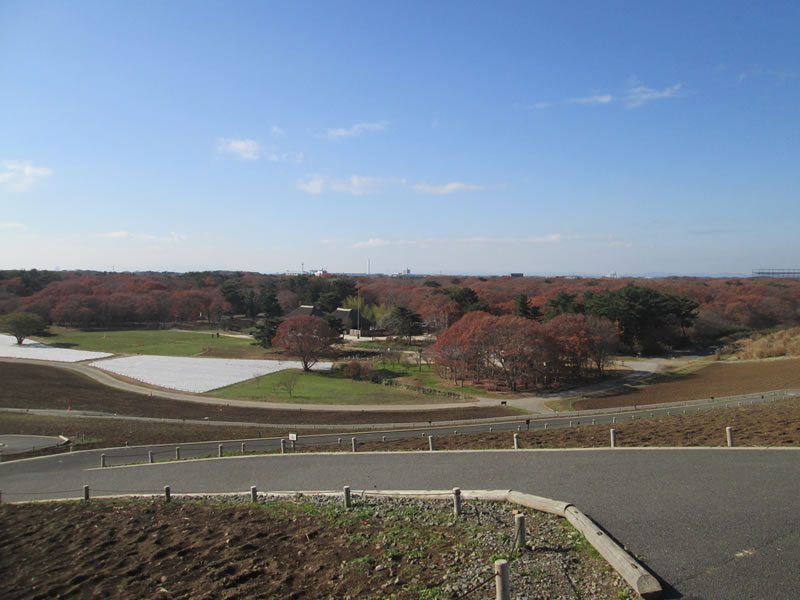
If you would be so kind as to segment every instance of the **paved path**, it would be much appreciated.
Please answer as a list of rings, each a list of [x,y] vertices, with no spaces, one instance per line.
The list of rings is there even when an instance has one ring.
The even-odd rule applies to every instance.
[[[447,489],[457,486],[467,489],[514,489],[575,503],[620,541],[664,581],[670,598],[702,599],[759,598],[768,599],[795,598],[800,587],[800,571],[796,567],[800,553],[800,520],[797,515],[800,449],[657,449],[643,450],[619,449],[615,450],[320,454],[275,455],[177,462],[99,469],[99,450],[0,464],[0,485],[4,501],[62,496],[80,497],[83,484],[90,485],[94,495],[128,492],[157,493],[169,484],[173,492],[247,491],[252,484],[263,490],[330,490],[349,485],[354,489]],[[133,447],[103,453],[134,452]]]
[[[38,449],[54,447],[65,442],[61,438],[50,436],[28,435],[11,435],[5,434],[0,436],[0,454],[13,454],[26,452]]]
[[[135,393],[203,404],[234,406],[277,410],[311,409],[318,411],[342,412],[385,411],[389,410],[398,412],[475,407],[497,406],[500,400],[496,398],[477,398],[465,401],[417,404],[338,405],[281,403],[219,398],[153,388],[134,382],[120,379],[103,370],[92,367],[84,363],[67,363],[41,360],[0,358],[0,361],[42,365],[60,368],[80,373],[100,383],[113,388]],[[577,388],[561,393],[507,400],[508,405],[536,414],[552,414],[555,412],[544,404],[548,401],[562,397],[581,396],[590,392],[619,386],[628,383],[635,383],[657,371],[662,364],[675,364],[671,359],[651,359],[628,363],[637,366],[631,373],[619,379],[599,384]]]

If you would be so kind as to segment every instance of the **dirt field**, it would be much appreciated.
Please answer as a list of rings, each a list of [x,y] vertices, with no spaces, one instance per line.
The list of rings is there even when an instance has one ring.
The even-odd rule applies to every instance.
[[[746,361],[726,363],[716,363],[691,373],[673,378],[663,376],[657,377],[664,382],[634,387],[628,386],[625,393],[613,393],[604,397],[597,397],[577,400],[572,404],[575,410],[664,403],[743,394],[783,389],[800,389],[800,359],[777,359],[752,362]]]
[[[725,427],[734,427],[734,437],[736,446],[800,446],[800,397],[759,405],[705,410],[701,412],[667,417],[645,418],[615,424],[618,446],[649,447],[724,446],[726,441]],[[583,425],[571,428],[555,429],[543,431],[520,431],[521,448],[564,448],[609,447],[609,425]],[[513,432],[462,434],[435,437],[436,450],[481,449],[508,449],[513,447]],[[359,444],[359,451],[428,450],[427,437],[405,440],[391,440],[384,442],[363,442]],[[332,451],[348,451],[349,447],[323,446],[302,446],[297,452]]]
[[[515,410],[499,406],[485,408],[439,409],[420,411],[383,411],[363,412],[315,411],[310,408],[281,410],[200,404],[147,396],[110,388],[75,373],[54,367],[5,362],[0,362],[0,407],[87,410],[125,415],[177,419],[204,419],[259,423],[315,424],[326,425],[370,423],[400,423],[497,417],[518,414]]]
[[[312,502],[274,501],[257,505],[173,500],[101,501],[0,506],[4,534],[0,538],[0,597],[9,600],[47,600],[58,598],[183,599],[207,600],[249,598],[321,599],[438,599],[458,597],[481,581],[488,582],[469,598],[494,598],[492,560],[509,555],[513,517],[509,504],[464,501],[464,516],[454,522],[450,503],[406,500],[366,500],[351,511],[342,510],[339,498]],[[519,551],[511,564],[513,589],[531,597],[575,599],[633,598],[631,590],[602,562],[586,550],[585,541],[558,518],[527,510],[526,527],[532,550]]]

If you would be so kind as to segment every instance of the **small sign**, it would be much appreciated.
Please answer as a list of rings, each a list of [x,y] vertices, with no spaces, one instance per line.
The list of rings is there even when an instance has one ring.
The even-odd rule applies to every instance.
[[[288,439],[291,441],[296,441],[297,439],[297,433],[289,433],[288,435]]]

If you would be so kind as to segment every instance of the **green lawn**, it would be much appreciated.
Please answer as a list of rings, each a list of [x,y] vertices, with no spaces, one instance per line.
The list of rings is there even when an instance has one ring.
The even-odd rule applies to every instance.
[[[285,371],[260,377],[209,392],[208,395],[226,398],[239,398],[298,404],[327,404],[331,405],[348,404],[433,404],[445,402],[454,402],[452,398],[424,395],[411,391],[369,382],[357,381],[344,377],[339,373],[307,373],[290,371],[298,375],[297,381],[290,397],[287,391],[276,386],[286,375]]]
[[[59,347],[123,354],[139,354],[173,356],[194,356],[198,355],[237,358],[258,358],[265,354],[262,348],[253,345],[252,340],[221,335],[217,338],[215,334],[208,332],[173,331],[167,330],[123,330],[119,331],[57,331],[52,336],[37,338],[41,342]]]
[[[421,380],[423,386],[429,388],[433,388],[445,391],[455,392],[466,395],[492,396],[492,394],[483,389],[467,386],[462,386],[455,383],[451,380],[442,379],[436,372],[435,368],[422,363],[421,369],[414,364],[412,364],[407,368],[399,363],[381,362],[376,362],[375,365],[377,369],[393,373],[397,376],[397,380],[404,383],[411,383],[416,379]]]

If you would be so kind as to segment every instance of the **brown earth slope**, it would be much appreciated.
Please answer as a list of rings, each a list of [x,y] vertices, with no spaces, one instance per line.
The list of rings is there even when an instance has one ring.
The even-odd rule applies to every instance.
[[[646,385],[626,387],[624,393],[611,393],[603,397],[595,397],[577,400],[573,404],[574,410],[586,410],[590,409],[653,404],[737,395],[783,389],[800,389],[800,359],[780,359],[751,362],[740,361],[728,363],[715,363],[691,373],[674,377],[666,376],[656,376],[664,382]]]

